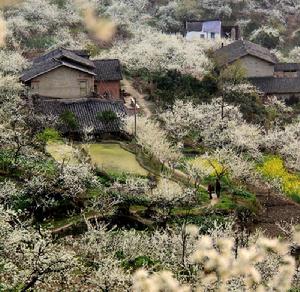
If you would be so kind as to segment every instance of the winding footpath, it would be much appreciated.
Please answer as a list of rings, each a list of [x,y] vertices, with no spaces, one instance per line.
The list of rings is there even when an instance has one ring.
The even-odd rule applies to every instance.
[[[122,81],[124,90],[129,94],[130,94],[131,97],[136,98],[137,102],[137,105],[140,106],[140,109],[146,117],[150,118],[152,116],[154,108],[154,106],[152,103],[152,102],[146,100],[145,95],[142,94],[133,87],[131,82],[127,79],[125,79]],[[130,108],[131,107],[130,102],[131,101],[126,99],[128,98],[125,98],[125,103],[128,108]]]

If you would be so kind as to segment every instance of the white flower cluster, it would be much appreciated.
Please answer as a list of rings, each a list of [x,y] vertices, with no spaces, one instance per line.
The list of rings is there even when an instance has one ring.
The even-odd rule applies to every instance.
[[[247,152],[254,156],[258,155],[259,144],[262,138],[261,131],[257,126],[246,123],[243,119],[238,107],[225,103],[224,104],[220,98],[214,100],[210,103],[203,103],[195,106],[192,102],[176,101],[171,109],[160,114],[160,117],[163,121],[166,129],[175,139],[180,139],[192,133],[197,134],[202,138],[205,145],[215,148],[226,145],[234,149],[238,152]]]
[[[48,284],[48,288],[56,284],[58,280],[71,275],[73,268],[76,267],[76,259],[71,251],[66,249],[63,245],[55,242],[48,233],[40,232],[22,225],[13,212],[6,211],[0,206],[0,235],[1,257],[0,256],[1,271],[0,278],[3,289],[8,290],[14,290],[19,289],[30,290],[37,285],[44,281]]]
[[[248,247],[240,249],[237,256],[233,253],[234,245],[234,240],[230,238],[219,238],[214,240],[209,236],[202,236],[196,244],[197,249],[192,256],[192,260],[195,264],[199,264],[203,267],[198,276],[197,286],[196,291],[205,291],[209,290],[220,291],[228,291],[230,286],[240,284],[234,288],[238,290],[255,291],[272,291],[272,289],[280,291],[286,291],[291,288],[293,279],[296,269],[295,259],[289,255],[289,243],[280,241],[276,239],[259,238],[254,244]],[[135,275],[133,289],[136,292],[148,292],[171,291],[175,292],[188,291],[194,291],[193,287],[188,285],[181,285],[170,272],[162,272],[150,274],[144,270],[140,270]],[[269,277],[265,277],[261,264],[268,261],[269,257],[276,255],[281,259],[277,262],[277,266],[273,271]],[[300,236],[297,233],[295,238]]]
[[[73,47],[80,47],[86,43],[86,33],[77,33],[76,38],[74,37],[74,33],[71,32],[71,28],[80,25],[83,19],[77,11],[73,1],[64,1],[64,5],[62,6],[57,5],[51,1],[45,0],[24,0],[18,5],[6,11],[5,16],[7,23],[7,44],[11,47],[20,50],[24,49],[24,46],[31,46],[30,41],[32,39],[37,39],[43,42],[42,46],[49,47],[52,45],[64,45]]]
[[[137,132],[136,139],[138,144],[148,153],[153,157],[157,159],[163,164],[168,164],[166,165],[171,166],[180,161],[181,155],[177,147],[171,144],[168,139],[167,134],[160,126],[158,122],[148,119],[145,117],[137,117]],[[124,118],[124,128],[127,133],[134,135],[134,116]]]
[[[177,70],[181,72],[193,75],[197,77],[203,76],[211,66],[210,62],[204,51],[204,46],[200,40],[195,42],[188,42],[182,35],[167,35],[145,26],[143,26],[134,31],[134,38],[126,41],[120,41],[114,44],[113,48],[106,52],[104,51],[98,57],[102,58],[107,57],[112,58],[112,57],[120,59],[121,61],[128,69],[133,70],[146,69],[152,72],[159,72],[169,70]]]
[[[57,178],[57,182],[61,182],[61,186],[64,190],[64,194],[67,196],[74,197],[84,193],[88,187],[96,187],[100,185],[97,179],[93,174],[89,165],[82,164],[80,165],[67,165],[63,167],[61,174]]]

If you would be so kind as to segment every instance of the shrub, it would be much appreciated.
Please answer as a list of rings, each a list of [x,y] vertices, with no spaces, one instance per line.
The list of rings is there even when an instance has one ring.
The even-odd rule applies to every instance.
[[[140,268],[147,267],[149,267],[148,268],[153,266],[158,262],[153,260],[150,257],[146,256],[139,256],[131,260],[125,261],[122,264],[123,268],[127,270],[136,270]]]
[[[217,79],[211,74],[207,74],[201,81],[189,75],[185,75],[175,70],[171,70],[164,73],[158,73],[154,75],[153,81],[156,87],[154,94],[164,105],[168,104],[172,104],[175,100],[175,98],[180,99],[192,99],[196,102],[203,101],[208,101],[211,97],[211,96],[217,92]]]
[[[281,41],[280,32],[279,30],[275,28],[269,27],[263,26],[265,27],[262,27],[253,32],[252,37],[251,35],[250,40],[255,42],[261,45],[270,49],[273,49],[277,47]]]
[[[234,195],[232,196],[236,196],[249,200],[255,200],[255,195],[245,190],[241,189],[235,189],[232,194]]]
[[[50,141],[56,141],[60,139],[60,133],[56,130],[52,128],[46,128],[44,131],[38,134],[37,135],[37,139],[42,142],[45,143],[49,142]]]
[[[219,203],[217,203],[214,207],[214,208],[224,210],[232,210],[236,208],[237,206],[235,202],[233,202],[233,201],[230,197],[226,196],[221,196]]]
[[[78,124],[77,119],[74,113],[68,110],[66,110],[60,115],[60,119],[63,124],[72,130],[74,130],[78,128]]]
[[[105,123],[112,122],[116,120],[117,120],[118,117],[116,113],[111,110],[106,110],[108,111],[105,111],[97,113],[97,119],[98,119],[103,122]]]

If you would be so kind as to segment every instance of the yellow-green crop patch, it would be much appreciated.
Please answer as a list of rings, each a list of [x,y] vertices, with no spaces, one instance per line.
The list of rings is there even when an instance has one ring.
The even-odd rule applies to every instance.
[[[66,164],[70,164],[72,165],[80,163],[76,157],[76,153],[77,149],[70,145],[66,144],[63,142],[49,142],[46,146],[46,150],[55,160],[59,162],[63,162],[63,160]]]
[[[300,175],[295,173],[290,173],[286,168],[283,161],[280,157],[274,156],[268,156],[261,165],[258,166],[258,170],[267,180],[271,181],[275,181],[281,186],[282,192],[291,197],[296,201],[300,201]]]

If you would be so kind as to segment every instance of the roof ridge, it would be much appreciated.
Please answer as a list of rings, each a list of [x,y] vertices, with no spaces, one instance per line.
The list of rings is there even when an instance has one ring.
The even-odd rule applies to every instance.
[[[186,22],[202,22],[217,21],[223,21],[219,18],[211,18],[213,19],[209,19],[197,20],[186,20]]]
[[[91,61],[111,61],[115,60],[120,62],[121,61],[117,58],[108,58],[104,59],[94,59]]]
[[[277,59],[275,55],[268,49],[258,44],[251,42],[247,40],[238,40],[218,49],[215,53],[215,57],[221,66],[227,63],[231,63],[236,60],[242,57],[247,55],[251,55],[266,61],[273,64],[277,64]]]

